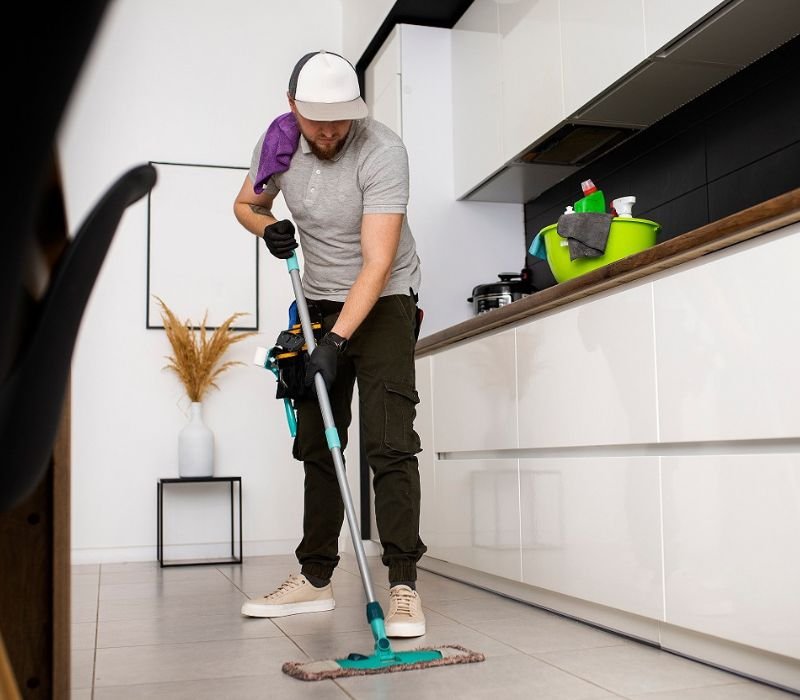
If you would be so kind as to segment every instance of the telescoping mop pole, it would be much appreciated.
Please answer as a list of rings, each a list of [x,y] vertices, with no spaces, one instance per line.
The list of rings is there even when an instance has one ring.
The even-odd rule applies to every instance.
[[[281,669],[286,673],[298,679],[310,681],[358,675],[427,668],[435,666],[483,661],[485,657],[481,654],[457,645],[449,645],[436,648],[422,648],[411,651],[393,651],[386,635],[383,611],[375,596],[360,532],[358,527],[343,460],[340,439],[335,424],[325,381],[319,371],[314,378],[316,393],[322,415],[326,440],[331,453],[362,581],[367,600],[366,615],[374,637],[375,646],[373,655],[353,653],[344,658],[322,661],[300,662],[286,662]],[[309,354],[313,353],[316,347],[311,321],[301,282],[297,256],[294,252],[287,264],[293,287],[303,335]]]
[[[375,637],[377,650],[390,650],[390,644],[385,633],[383,612],[380,605],[376,600],[362,541],[347,480],[339,436],[335,424],[325,381],[321,374],[317,373],[314,378],[316,392],[322,415],[327,443],[332,455],[358,565],[367,601],[367,616]],[[295,253],[287,262],[295,297],[303,335],[309,354],[313,353],[316,346],[309,312],[301,282],[298,259]]]

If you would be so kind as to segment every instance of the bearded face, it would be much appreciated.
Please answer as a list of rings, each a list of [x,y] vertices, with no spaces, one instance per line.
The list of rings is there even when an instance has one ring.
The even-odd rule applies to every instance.
[[[316,121],[307,119],[300,114],[292,102],[290,102],[300,130],[302,134],[309,144],[312,152],[318,158],[322,160],[330,160],[340,152],[345,142],[353,120],[325,121]]]

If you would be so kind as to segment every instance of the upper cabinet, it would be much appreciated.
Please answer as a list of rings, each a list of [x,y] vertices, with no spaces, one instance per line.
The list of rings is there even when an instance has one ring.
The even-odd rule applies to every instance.
[[[395,27],[365,72],[365,92],[371,116],[389,127],[402,138],[401,60],[401,45],[399,28]]]
[[[503,165],[502,133],[501,57],[496,0],[475,0],[453,29],[451,46],[452,58],[453,129],[454,149],[453,160],[455,193],[459,196]]]
[[[564,117],[564,103],[562,91],[562,75],[561,40],[559,26],[559,0],[525,0],[514,3],[497,5],[500,42],[500,70],[503,138],[502,155],[504,162],[513,159],[530,144],[532,133],[545,133]]]
[[[800,29],[800,2],[793,0],[571,0],[475,0],[453,29],[454,165],[457,197],[470,200],[526,203],[557,182],[796,35]]]
[[[656,53],[702,19],[720,5],[719,0],[671,0],[667,3],[663,0],[642,0],[644,16],[645,40],[645,49],[648,55]]]
[[[572,114],[646,58],[644,17],[641,0],[606,0],[601,3],[594,0],[559,0],[562,75],[565,115]],[[535,136],[536,132],[530,132],[528,137]],[[532,0],[530,4],[535,5],[541,4]]]

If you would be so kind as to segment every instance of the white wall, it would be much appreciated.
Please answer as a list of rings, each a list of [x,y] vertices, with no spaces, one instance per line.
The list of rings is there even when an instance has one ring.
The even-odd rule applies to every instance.
[[[110,183],[129,168],[149,160],[248,167],[253,145],[270,120],[287,109],[284,92],[296,58],[318,48],[342,51],[342,5],[312,0],[234,0],[222,4],[213,0],[119,0],[110,7],[61,129],[59,144],[70,227],[73,231]],[[147,206],[144,200],[131,207],[121,222],[86,311],[74,356],[72,378],[72,542],[74,563],[155,559],[156,519],[155,483],[159,477],[177,476],[177,434],[187,419],[187,401],[175,377],[162,369],[169,346],[163,331],[145,330]],[[245,555],[292,551],[301,535],[302,465],[291,459],[291,442],[272,374],[250,364],[255,345],[271,346],[285,323],[292,292],[284,266],[261,250],[260,336],[235,345],[228,358],[246,362],[221,377],[219,389],[205,400],[205,419],[216,435],[218,474],[243,476]],[[168,502],[165,541],[182,545],[180,555],[216,554],[200,544],[226,541],[227,497],[197,490],[188,509]]]
[[[343,53],[355,66],[393,6],[396,0],[341,0],[343,16],[342,27],[342,47]]]

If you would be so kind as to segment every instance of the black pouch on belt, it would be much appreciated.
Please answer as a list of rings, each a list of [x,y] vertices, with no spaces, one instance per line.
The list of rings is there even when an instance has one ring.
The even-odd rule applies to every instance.
[[[276,398],[281,399],[287,398],[293,400],[300,399],[314,395],[312,389],[304,385],[305,373],[309,358],[301,327],[299,323],[286,330],[282,331],[279,335],[274,346],[270,351],[270,356],[278,369]],[[322,323],[312,321],[312,329],[317,343],[321,338]]]

